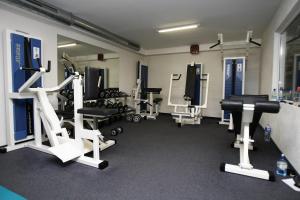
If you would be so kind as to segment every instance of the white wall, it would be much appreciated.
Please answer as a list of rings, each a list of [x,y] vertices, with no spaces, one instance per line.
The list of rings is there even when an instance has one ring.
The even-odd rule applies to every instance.
[[[147,61],[149,68],[149,87],[161,87],[162,89],[161,95],[163,99],[161,108],[161,112],[171,112],[172,108],[168,107],[167,102],[168,95],[170,74],[173,73],[178,73],[183,74],[183,79],[179,83],[174,82],[173,93],[176,101],[181,101],[184,94],[186,70],[186,66],[193,61],[197,63],[202,63],[204,66],[204,73],[210,73],[210,81],[208,99],[208,107],[204,112],[204,116],[215,117],[221,117],[221,111],[219,102],[222,98],[223,78],[223,63],[221,60],[221,55],[220,51],[205,51],[196,56],[189,53],[185,53],[161,55],[148,56]],[[260,48],[251,48],[246,69],[245,93],[250,94],[258,94],[259,87],[260,55]],[[235,49],[231,50],[227,50],[224,52],[224,56],[245,56],[245,49]]]
[[[58,81],[57,70],[57,35],[63,35],[70,38],[75,38],[86,43],[101,47],[117,53],[120,57],[120,66],[119,83],[121,90],[129,93],[135,84],[135,76],[136,64],[138,60],[142,60],[143,56],[137,54],[102,41],[92,36],[46,19],[40,16],[34,15],[23,10],[4,5],[5,4],[0,3],[0,14],[1,18],[0,27],[0,46],[3,47],[3,34],[6,29],[19,30],[41,38],[43,41],[43,63],[46,64],[47,60],[52,60],[52,71],[45,76],[45,86],[48,87],[57,85]],[[4,98],[0,98],[0,110],[1,114],[0,121],[0,147],[5,141],[5,137],[6,129],[4,121],[5,106],[3,103]],[[0,89],[1,95],[5,97],[3,90],[4,90],[4,79],[3,68],[5,67],[3,61],[3,52],[0,50]],[[56,103],[56,98],[52,97],[52,102]]]
[[[280,54],[280,34],[299,12],[300,10],[299,0],[284,0],[281,4],[269,25],[264,33],[263,38],[261,75],[260,80],[261,78],[260,93],[263,94],[270,94],[273,87],[278,89]],[[300,147],[300,126],[299,119],[300,115],[298,107],[290,105],[281,104],[281,108],[280,113],[276,115],[272,114],[263,114],[260,124],[264,127],[268,124],[270,124],[272,128],[272,139],[280,149],[286,156],[293,166],[300,172],[300,161],[299,157]]]

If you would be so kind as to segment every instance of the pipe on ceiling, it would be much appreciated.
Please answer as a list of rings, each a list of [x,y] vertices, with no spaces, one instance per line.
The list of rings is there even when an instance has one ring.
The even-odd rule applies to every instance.
[[[121,45],[127,47],[136,51],[140,51],[140,46],[137,44],[131,41],[113,33],[103,28],[98,26],[72,14],[72,13],[54,6],[50,4],[40,0],[2,0],[8,3],[22,8],[46,17],[72,27],[79,28],[86,31],[105,39],[110,41]]]

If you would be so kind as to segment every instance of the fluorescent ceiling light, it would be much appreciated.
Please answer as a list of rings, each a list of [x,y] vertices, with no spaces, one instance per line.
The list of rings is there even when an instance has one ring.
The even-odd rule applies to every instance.
[[[62,48],[75,46],[78,44],[75,43],[68,43],[70,44],[66,44],[58,45],[58,48]]]
[[[171,32],[185,30],[189,29],[193,29],[198,28],[199,25],[186,25],[188,26],[183,26],[171,28],[163,29],[157,31],[160,33],[162,33]]]

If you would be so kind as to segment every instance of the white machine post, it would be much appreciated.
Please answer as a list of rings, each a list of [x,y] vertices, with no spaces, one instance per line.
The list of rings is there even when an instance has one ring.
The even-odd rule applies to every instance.
[[[225,163],[222,163],[220,167],[221,171],[243,175],[253,177],[267,180],[274,181],[274,178],[272,177],[268,171],[256,169],[251,164],[249,158],[249,144],[253,143],[255,141],[251,139],[249,135],[250,131],[250,123],[252,122],[254,111],[254,104],[244,104],[243,106],[242,123],[242,129],[241,127],[242,134],[240,135],[244,136],[240,138],[240,162],[238,165],[234,165]]]

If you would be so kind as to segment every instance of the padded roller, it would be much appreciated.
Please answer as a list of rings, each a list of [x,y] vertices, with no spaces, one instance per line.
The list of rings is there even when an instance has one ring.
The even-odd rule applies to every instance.
[[[243,108],[243,101],[233,100],[224,100],[221,102],[221,106],[222,110],[237,111],[238,111],[242,112]]]
[[[244,104],[254,104],[255,102],[262,101],[268,101],[268,95],[233,95],[228,99],[232,100],[236,100],[243,101]]]
[[[260,101],[255,103],[255,112],[259,112],[274,113],[278,113],[280,109],[280,105],[279,102],[273,101]]]

